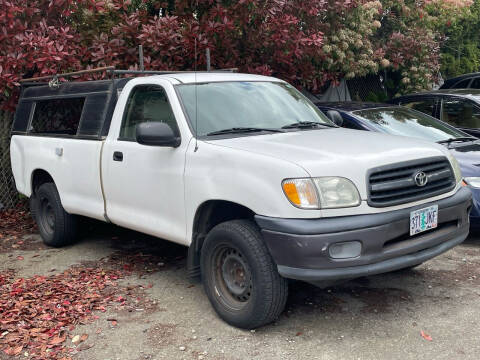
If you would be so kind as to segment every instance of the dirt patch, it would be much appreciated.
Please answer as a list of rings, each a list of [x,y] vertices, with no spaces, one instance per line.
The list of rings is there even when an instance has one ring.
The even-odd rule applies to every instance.
[[[413,297],[409,292],[399,288],[377,288],[370,286],[358,286],[362,284],[368,284],[370,280],[356,279],[356,280],[337,286],[325,289],[321,289],[314,286],[300,282],[295,282],[290,285],[290,295],[287,304],[287,310],[284,315],[288,317],[293,313],[310,313],[317,312],[327,314],[342,314],[350,311],[349,306],[351,298],[356,300],[361,304],[359,305],[361,313],[387,313],[398,306],[398,302],[413,302]]]
[[[147,333],[148,343],[153,347],[163,347],[176,344],[177,336],[177,324],[167,324],[157,323],[148,329]]]
[[[305,313],[320,312],[328,314],[331,313],[343,313],[344,311],[343,307],[346,302],[333,294],[331,289],[321,289],[312,285],[300,282],[291,282],[289,289],[289,297],[287,303],[286,310],[284,313],[287,318],[293,313],[298,313],[296,312]]]
[[[139,285],[131,285],[127,286],[120,290],[119,295],[128,299],[128,302],[124,306],[119,309],[119,313],[129,313],[143,315],[149,315],[161,311],[166,311],[166,309],[159,306],[157,302],[149,298],[147,292],[146,294],[146,289],[153,287],[153,284],[148,284],[147,286]],[[136,319],[132,319],[132,321],[136,321]]]
[[[93,222],[82,232],[93,231],[99,236],[104,235],[110,239],[110,245],[114,252],[108,256],[93,262],[81,262],[86,266],[97,266],[100,261],[102,266],[109,269],[121,271],[127,274],[136,275],[140,278],[147,275],[161,271],[184,268],[187,251],[186,247],[142,234],[126,229],[102,223]]]
[[[25,236],[37,233],[37,227],[29,211],[25,210],[23,207],[19,209],[12,209],[0,212],[0,253],[6,253],[15,250],[32,250],[47,249],[35,236]]]
[[[423,280],[432,285],[438,285],[451,288],[465,285],[475,287],[480,285],[480,262],[472,261],[466,259],[459,262],[456,268],[451,270],[439,269],[429,269],[429,271],[422,271],[421,274]]]
[[[337,291],[342,291],[342,290],[361,301],[364,305],[361,311],[365,313],[387,313],[393,310],[391,309],[398,306],[398,302],[413,302],[412,297],[409,292],[402,289],[394,288],[380,288],[352,287],[354,288],[342,289],[337,289]]]

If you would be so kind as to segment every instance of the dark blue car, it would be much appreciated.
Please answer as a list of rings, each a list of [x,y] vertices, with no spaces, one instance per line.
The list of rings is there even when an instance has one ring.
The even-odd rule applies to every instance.
[[[457,128],[473,136],[480,137],[480,89],[447,89],[406,95],[392,99],[390,103],[403,106],[417,110],[432,116]]]
[[[480,229],[480,140],[450,125],[421,112],[401,106],[377,103],[341,102],[334,103],[320,103],[316,104],[328,117],[338,125],[350,129],[374,131],[403,136],[417,137],[421,139],[434,141],[447,147],[458,162],[467,185],[471,189],[473,196],[473,207],[470,218],[471,222],[471,228],[476,230]]]

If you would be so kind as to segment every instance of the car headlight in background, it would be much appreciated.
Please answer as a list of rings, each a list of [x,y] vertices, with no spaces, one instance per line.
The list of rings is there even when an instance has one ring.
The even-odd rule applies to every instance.
[[[467,185],[468,185],[474,188],[480,188],[480,177],[467,177],[463,179]]]
[[[286,196],[294,206],[304,209],[322,209],[352,207],[359,206],[361,201],[359,193],[355,185],[348,179],[340,177],[319,177],[317,178],[287,179],[282,182],[282,187]]]
[[[462,176],[460,167],[455,157],[451,155],[448,156],[448,157],[454,172],[456,183],[458,183],[462,180]]]

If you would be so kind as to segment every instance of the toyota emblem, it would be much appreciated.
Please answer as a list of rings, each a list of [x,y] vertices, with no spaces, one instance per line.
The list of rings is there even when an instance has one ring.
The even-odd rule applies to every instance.
[[[428,181],[428,176],[422,171],[418,171],[420,172],[415,173],[413,177],[414,180],[417,186],[422,187],[426,185]]]

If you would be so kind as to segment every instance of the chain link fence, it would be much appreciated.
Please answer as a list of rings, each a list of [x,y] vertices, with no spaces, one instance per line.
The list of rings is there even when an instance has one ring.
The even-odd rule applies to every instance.
[[[372,95],[384,94],[385,91],[382,85],[381,76],[377,75],[366,75],[368,76],[354,78],[347,81],[347,85],[349,89],[351,97],[353,101],[371,101],[374,99],[371,99]]]
[[[20,199],[15,187],[13,175],[11,170],[9,146],[10,144],[10,132],[13,119],[13,113],[0,110],[0,210],[16,207],[15,206],[19,203]]]

